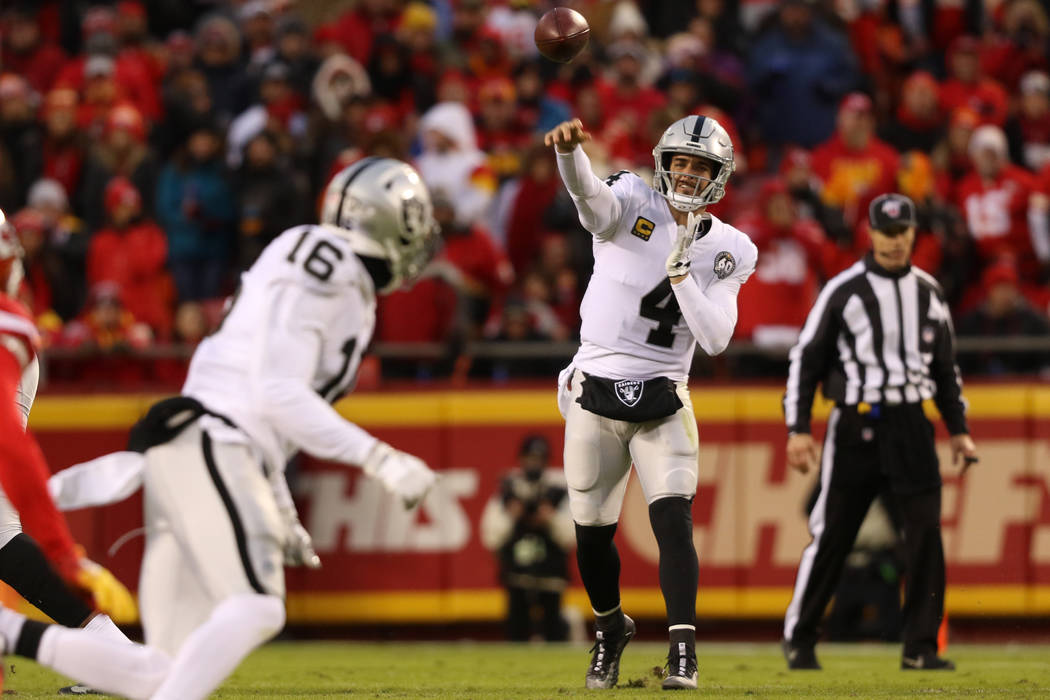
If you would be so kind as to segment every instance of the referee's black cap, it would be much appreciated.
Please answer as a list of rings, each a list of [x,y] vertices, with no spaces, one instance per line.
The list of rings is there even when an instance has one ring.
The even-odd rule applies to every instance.
[[[895,232],[917,225],[916,205],[910,198],[904,195],[895,193],[879,195],[869,204],[869,224],[872,229],[882,232]]]

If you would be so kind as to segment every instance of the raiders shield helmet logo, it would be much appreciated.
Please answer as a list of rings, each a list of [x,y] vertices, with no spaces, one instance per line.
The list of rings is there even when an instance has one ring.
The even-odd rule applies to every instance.
[[[617,396],[622,403],[629,407],[635,406],[639,401],[642,395],[643,389],[643,383],[639,380],[620,380],[613,385]]]
[[[717,254],[714,261],[713,270],[718,279],[725,279],[732,274],[735,269],[735,260],[732,254],[727,251],[722,251]]]

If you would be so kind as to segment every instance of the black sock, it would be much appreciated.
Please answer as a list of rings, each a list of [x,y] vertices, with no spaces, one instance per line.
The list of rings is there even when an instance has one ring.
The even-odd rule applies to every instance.
[[[610,617],[612,621],[618,619],[622,622],[622,612],[618,609],[620,604],[619,587],[620,561],[613,539],[617,525],[599,526],[583,526],[577,523],[575,527],[576,531],[577,545],[576,553],[579,572],[593,609],[600,613],[613,613],[602,617]]]
[[[693,532],[691,516],[691,501],[683,497],[667,497],[656,500],[649,507],[650,519],[659,549],[659,580],[665,603],[669,627],[684,625],[695,628],[695,612],[699,573],[697,556],[693,542]]]
[[[13,651],[16,655],[31,659],[36,659],[41,639],[43,634],[49,626],[47,623],[26,619],[23,624],[17,640],[15,643]]]
[[[670,644],[672,649],[676,649],[679,643],[685,643],[690,649],[695,649],[695,628],[684,628],[669,629]]]
[[[56,622],[67,627],[78,627],[86,621],[94,611],[73,592],[51,566],[35,541],[21,532],[0,549],[0,580],[8,584],[22,596]]]

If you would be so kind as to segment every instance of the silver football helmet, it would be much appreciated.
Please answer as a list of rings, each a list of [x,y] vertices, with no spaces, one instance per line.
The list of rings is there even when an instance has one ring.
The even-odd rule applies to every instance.
[[[325,192],[321,214],[321,223],[337,229],[350,240],[352,250],[361,255],[382,259],[389,263],[392,280],[378,292],[386,294],[417,277],[437,249],[439,241],[439,229],[433,217],[433,209],[429,191],[414,168],[401,161],[388,158],[368,157],[348,166],[334,176]]]
[[[699,115],[692,115],[673,122],[664,132],[653,150],[655,165],[653,188],[665,198],[671,206],[680,211],[690,212],[721,200],[724,195],[727,182],[735,168],[733,146],[727,131],[715,119]],[[711,161],[714,167],[712,179],[694,177],[696,183],[691,194],[676,191],[676,179],[681,176],[670,171],[671,156],[681,153],[699,156]]]

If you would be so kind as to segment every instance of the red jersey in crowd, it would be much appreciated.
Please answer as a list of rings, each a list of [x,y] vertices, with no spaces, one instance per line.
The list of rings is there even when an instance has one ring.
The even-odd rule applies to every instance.
[[[135,319],[148,325],[157,332],[166,333],[171,327],[171,304],[173,297],[172,283],[165,267],[167,255],[167,240],[162,230],[153,221],[140,221],[120,230],[110,227],[99,230],[92,237],[87,258],[87,279],[90,288],[104,281],[115,282],[120,286],[125,306]]]
[[[891,146],[872,136],[865,147],[861,149],[850,148],[837,132],[833,137],[814,149],[812,160],[813,171],[824,183],[823,199],[828,204],[842,209],[848,224],[852,225],[865,215],[870,201],[880,194],[894,190],[899,162],[899,155]]]
[[[1033,244],[1033,230],[1029,223],[1036,223],[1035,235],[1045,238],[1045,214],[1040,218],[1032,206],[1032,195],[1038,192],[1038,183],[1034,176],[1018,166],[1006,165],[995,180],[986,180],[974,171],[961,180],[956,192],[956,203],[965,218],[969,230],[975,241],[981,262],[987,264],[1000,257],[1009,257],[1019,262],[1023,279],[1033,279],[1037,276],[1036,248]]]
[[[993,124],[1001,127],[1006,121],[1008,106],[1007,94],[1001,85],[993,79],[983,78],[973,83],[965,83],[956,79],[948,79],[941,84],[939,98],[942,110],[949,114],[959,107],[968,107],[978,114],[981,124]]]
[[[837,249],[826,238],[817,223],[807,219],[798,219],[789,227],[778,227],[759,212],[741,215],[733,224],[748,235],[759,249],[759,260],[754,276],[740,290],[738,304],[739,314],[736,329],[737,338],[791,345],[796,341],[798,332],[804,324],[818,290],[817,271],[826,278],[832,274],[837,263]]]

